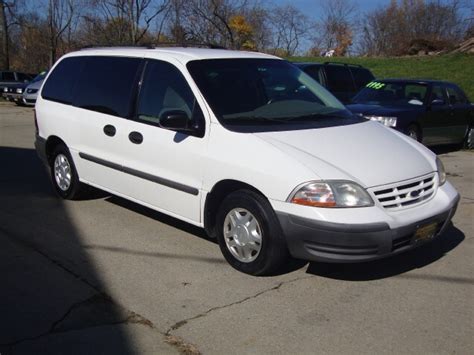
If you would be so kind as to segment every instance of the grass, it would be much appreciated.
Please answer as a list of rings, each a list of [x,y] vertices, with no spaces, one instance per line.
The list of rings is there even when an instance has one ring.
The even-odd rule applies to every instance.
[[[307,62],[324,62],[329,60],[336,62],[343,62],[361,65],[371,70],[376,78],[403,78],[434,79],[450,81],[459,85],[465,92],[471,101],[474,102],[474,55],[470,54],[449,54],[451,55],[431,56],[399,57],[388,58],[376,57],[347,57],[342,58],[304,57],[297,57],[289,58],[290,61]]]

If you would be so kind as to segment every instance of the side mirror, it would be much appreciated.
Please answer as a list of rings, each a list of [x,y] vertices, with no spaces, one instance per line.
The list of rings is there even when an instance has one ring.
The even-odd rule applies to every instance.
[[[445,100],[440,99],[436,99],[431,102],[431,106],[441,106],[445,105]]]
[[[187,113],[183,111],[179,110],[171,110],[169,111],[165,111],[160,117],[159,123],[160,127],[167,129],[178,131],[193,131],[194,129],[190,124],[190,120]]]

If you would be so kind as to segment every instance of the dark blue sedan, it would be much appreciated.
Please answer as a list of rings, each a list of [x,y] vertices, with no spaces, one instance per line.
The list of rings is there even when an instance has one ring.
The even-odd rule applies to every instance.
[[[368,119],[375,120],[404,133],[416,140],[426,145],[451,144],[457,144],[464,143],[468,148],[473,148],[473,135],[472,131],[474,112],[474,107],[463,92],[457,85],[447,82],[428,80],[385,79],[373,81],[368,84],[352,99],[352,103],[346,107],[353,112]]]

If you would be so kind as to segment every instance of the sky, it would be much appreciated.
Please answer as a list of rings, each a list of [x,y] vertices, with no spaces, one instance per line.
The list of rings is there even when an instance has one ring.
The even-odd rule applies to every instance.
[[[291,4],[298,8],[310,17],[317,18],[321,16],[321,11],[318,11],[320,7],[320,0],[273,0],[274,3],[279,5],[282,4]],[[359,12],[363,13],[388,4],[391,0],[354,0],[353,2],[359,10]]]

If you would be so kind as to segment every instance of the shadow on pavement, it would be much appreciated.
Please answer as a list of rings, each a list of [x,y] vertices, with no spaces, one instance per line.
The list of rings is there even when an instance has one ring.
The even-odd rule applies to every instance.
[[[209,237],[203,229],[188,223],[167,215],[154,210],[133,202],[117,196],[113,195],[105,199],[106,201],[113,204],[150,218],[154,220],[171,226],[181,230],[187,233],[192,234],[198,237],[212,242],[217,244],[217,241]]]
[[[213,243],[217,244],[217,240],[210,238],[203,229],[190,224],[175,218],[146,207],[125,199],[115,196],[111,196],[106,199],[106,201],[150,218],[158,222],[163,223]],[[189,259],[209,262],[226,264],[225,258],[221,255],[218,259],[214,258],[207,258],[196,255],[191,256],[187,255],[170,255],[152,253],[153,255],[148,254],[144,256],[167,257]],[[289,273],[298,270],[308,263],[306,261],[292,259],[276,273],[268,276],[276,276]],[[136,252],[122,249],[118,250],[107,250],[117,252],[134,254]]]
[[[135,352],[134,346],[128,336],[125,326],[144,322],[139,316],[117,305],[107,293],[107,287],[100,274],[82,246],[80,236],[68,214],[66,203],[54,196],[47,172],[37,157],[35,150],[0,146],[0,153],[0,245],[0,351],[2,355],[22,353],[30,354],[57,353],[77,354],[98,353],[130,354]]]
[[[464,233],[451,224],[443,234],[431,242],[414,249],[385,259],[381,259],[369,262],[341,264],[321,263],[312,262],[308,267],[307,273],[333,279],[352,281],[365,281],[381,279],[399,275],[408,278],[417,278],[436,279],[440,281],[453,282],[470,283],[474,284],[474,279],[449,278],[449,277],[425,275],[400,275],[409,271],[426,266],[440,259],[446,254],[458,246],[465,238]]]

